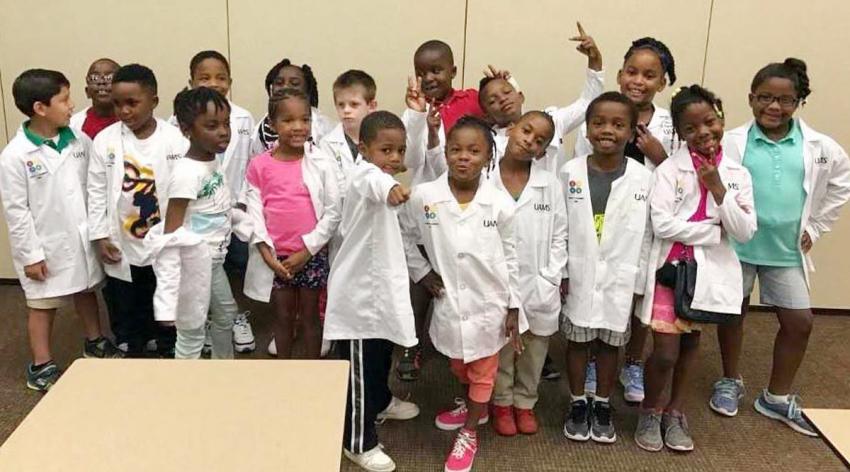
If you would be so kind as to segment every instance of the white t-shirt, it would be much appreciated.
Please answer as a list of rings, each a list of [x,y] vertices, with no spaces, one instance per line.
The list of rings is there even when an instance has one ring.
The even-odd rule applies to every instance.
[[[144,244],[144,238],[150,228],[162,220],[159,206],[153,168],[154,157],[161,151],[161,143],[159,126],[150,137],[140,141],[133,133],[126,133],[123,138],[124,158],[124,177],[121,194],[118,199],[118,211],[122,229],[121,234],[123,255],[131,265],[141,266],[150,264]]]
[[[220,160],[201,161],[188,157],[184,157],[174,164],[168,191],[169,198],[184,198],[190,200],[185,216],[184,225],[187,229],[200,235],[206,240],[209,246],[213,262],[222,262],[225,258],[231,235],[231,195],[222,172]]]

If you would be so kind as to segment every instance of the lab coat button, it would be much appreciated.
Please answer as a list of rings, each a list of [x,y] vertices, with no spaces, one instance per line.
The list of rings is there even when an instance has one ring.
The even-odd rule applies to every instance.
[[[464,253],[459,253],[458,256],[459,259],[463,259],[465,257]]]

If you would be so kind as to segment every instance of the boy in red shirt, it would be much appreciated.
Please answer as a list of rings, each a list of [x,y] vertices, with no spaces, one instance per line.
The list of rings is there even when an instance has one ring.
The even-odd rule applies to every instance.
[[[112,76],[120,66],[116,61],[108,58],[101,58],[91,64],[86,75],[86,97],[91,100],[92,105],[73,115],[69,126],[82,131],[92,139],[103,129],[118,121],[115,115],[111,97],[111,90]]]

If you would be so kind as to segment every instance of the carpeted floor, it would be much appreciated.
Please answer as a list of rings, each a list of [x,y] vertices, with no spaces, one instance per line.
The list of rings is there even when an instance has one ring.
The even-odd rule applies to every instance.
[[[754,471],[799,470],[838,471],[847,469],[822,440],[803,437],[780,424],[758,415],[752,408],[752,401],[767,381],[772,350],[772,339],[778,326],[770,314],[753,314],[747,322],[743,371],[749,389],[738,417],[722,418],[708,410],[707,401],[713,382],[720,373],[719,357],[714,330],[703,334],[699,372],[694,379],[687,414],[696,445],[694,453],[683,455],[665,451],[653,454],[639,450],[632,438],[636,423],[636,408],[623,403],[620,390],[613,401],[619,438],[614,445],[577,444],[566,439],[561,432],[567,392],[566,380],[542,383],[537,413],[543,427],[536,436],[507,438],[498,437],[488,425],[481,428],[480,448],[474,469],[480,471],[560,471],[572,468],[595,471],[647,471],[651,470],[698,471]],[[453,438],[452,434],[439,431],[433,425],[434,414],[440,409],[450,406],[459,389],[444,358],[430,350],[426,353],[421,380],[413,383],[392,382],[396,395],[417,402],[423,411],[419,418],[406,422],[389,422],[380,427],[379,433],[386,450],[395,460],[402,471],[440,471]],[[797,380],[797,387],[804,396],[804,406],[850,409],[850,317],[820,316],[817,320],[808,355]],[[15,286],[0,286],[0,299],[4,300],[0,314],[8,322],[0,334],[0,442],[4,441],[42,396],[25,388],[23,372],[29,358],[26,336],[25,311],[21,289]],[[55,358],[62,368],[82,353],[81,333],[69,308],[59,314],[54,331]],[[247,357],[266,358],[265,348],[270,336],[268,310],[262,305],[243,301],[243,308],[252,309],[258,350]],[[552,355],[563,370],[563,344],[557,339],[552,345]],[[342,471],[360,470],[342,458]],[[275,394],[269,391],[270,403]]]

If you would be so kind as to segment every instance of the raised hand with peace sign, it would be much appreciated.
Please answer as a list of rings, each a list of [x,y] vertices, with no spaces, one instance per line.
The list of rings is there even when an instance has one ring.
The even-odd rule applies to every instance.
[[[578,42],[576,49],[582,54],[588,57],[588,68],[597,71],[602,70],[602,57],[601,53],[592,37],[586,33],[580,22],[577,22],[578,36],[570,37],[570,41]]]
[[[408,79],[408,88],[407,86],[405,101],[408,108],[418,112],[425,112],[427,107],[427,101],[421,87],[422,80],[421,77],[415,77],[409,76]]]

